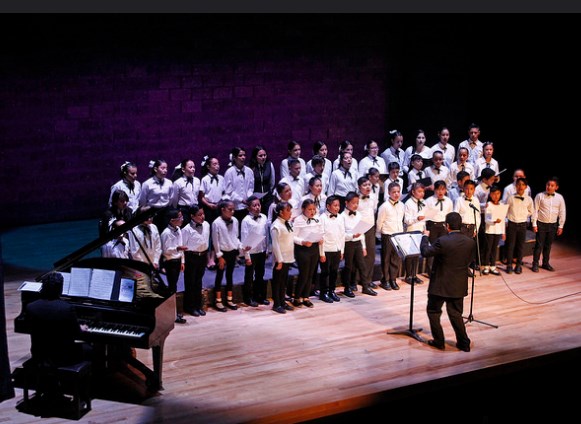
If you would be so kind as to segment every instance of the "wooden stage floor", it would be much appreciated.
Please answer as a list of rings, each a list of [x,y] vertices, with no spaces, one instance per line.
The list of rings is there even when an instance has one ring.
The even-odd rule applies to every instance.
[[[86,423],[276,423],[309,421],[328,422],[353,422],[378,414],[381,420],[425,418],[433,422],[504,422],[504,411],[533,419],[549,412],[553,418],[566,417],[576,408],[581,358],[581,253],[567,245],[555,244],[552,262],[557,271],[531,273],[529,261],[522,275],[478,276],[475,280],[473,321],[466,323],[473,350],[467,354],[455,348],[454,336],[445,312],[442,319],[447,340],[446,351],[436,350],[408,335],[388,333],[409,328],[411,287],[403,282],[399,291],[378,290],[377,298],[358,293],[354,299],[342,297],[339,303],[327,304],[313,298],[314,309],[302,308],[283,315],[276,314],[267,306],[256,308],[242,306],[236,311],[221,313],[209,310],[207,316],[198,318],[187,316],[187,325],[177,325],[167,338],[164,353],[163,390],[152,396],[146,396],[143,386],[126,375],[112,376],[105,394],[93,400],[93,409],[79,421]],[[20,298],[17,288],[23,280],[21,275],[5,275],[5,293],[8,345],[12,370],[29,356],[29,336],[13,332],[13,320],[20,310]],[[22,397],[22,391],[16,388],[16,397],[0,403],[0,423],[37,423],[41,418],[16,411],[15,405]],[[424,328],[418,333],[426,339],[431,338],[425,309],[427,282],[415,287],[413,328]],[[137,349],[138,358],[151,367],[150,351]],[[55,417],[42,419],[42,423],[59,423],[68,421]],[[465,301],[465,317],[470,311],[469,295]]]

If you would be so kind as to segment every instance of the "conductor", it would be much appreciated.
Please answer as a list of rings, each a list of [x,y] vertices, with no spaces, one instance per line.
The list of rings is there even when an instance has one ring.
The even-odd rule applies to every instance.
[[[445,350],[445,339],[440,320],[443,305],[445,302],[447,314],[455,333],[456,339],[456,347],[465,352],[470,352],[470,340],[467,335],[463,317],[463,302],[468,293],[468,280],[467,269],[475,254],[476,245],[474,240],[464,235],[460,231],[462,220],[461,215],[456,212],[451,212],[446,215],[445,221],[448,233],[440,237],[431,245],[426,234],[422,239],[420,248],[422,257],[434,257],[428,289],[427,313],[433,339],[428,341],[429,345],[441,350]]]

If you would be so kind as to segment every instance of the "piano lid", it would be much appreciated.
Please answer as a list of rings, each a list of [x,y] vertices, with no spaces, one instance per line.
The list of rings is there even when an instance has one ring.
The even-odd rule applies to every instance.
[[[151,208],[137,214],[130,220],[106,234],[92,241],[65,257],[55,262],[53,271],[61,271],[70,268],[73,264],[84,256],[108,242],[116,238],[122,234],[129,231],[140,224],[159,213],[164,213],[163,209]],[[39,281],[48,273],[44,273],[35,279]]]

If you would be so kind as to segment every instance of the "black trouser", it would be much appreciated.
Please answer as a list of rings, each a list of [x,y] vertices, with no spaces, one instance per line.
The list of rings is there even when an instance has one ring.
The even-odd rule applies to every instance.
[[[345,241],[344,258],[344,266],[341,275],[342,283],[345,289],[349,289],[352,284],[356,284],[358,282],[350,280],[356,268],[359,273],[360,278],[364,276],[366,272],[362,246],[361,241]],[[362,287],[367,287],[370,283],[361,280]]]
[[[417,275],[417,271],[419,263],[419,256],[415,256],[411,257],[406,257],[404,263],[405,267],[406,277],[414,277]]]
[[[447,314],[456,336],[456,340],[459,346],[470,347],[470,340],[467,335],[464,320],[462,316],[463,312],[463,298],[449,298],[428,294],[427,313],[429,319],[432,336],[437,345],[444,345],[445,339],[443,329],[440,320],[442,312],[442,307],[445,302]]]
[[[506,252],[507,266],[511,268],[514,257],[517,261],[517,265],[522,265],[523,252],[526,239],[526,228],[527,222],[517,223],[509,221],[506,230]]]
[[[487,266],[496,267],[496,254],[498,245],[500,240],[502,236],[501,234],[485,234],[486,244],[486,250],[483,257],[482,265]]]
[[[375,229],[375,225],[365,233],[365,239],[367,254],[364,258],[365,266],[365,275],[361,276],[361,280],[367,285],[373,281],[374,268],[375,264],[376,248]]]
[[[202,298],[202,283],[207,261],[207,251],[200,253],[189,251],[185,251],[185,258],[184,281],[184,308],[187,310],[203,309]]]
[[[321,270],[320,281],[320,294],[329,293],[335,291],[339,267],[341,259],[341,254],[340,250],[335,252],[325,252],[326,261],[320,263]]]
[[[273,308],[285,306],[285,292],[288,279],[289,270],[291,263],[282,263],[282,268],[279,270],[276,269],[276,263],[274,264],[271,287],[272,285]]]
[[[381,234],[381,264],[383,275],[383,281],[387,282],[390,281],[396,281],[398,274],[400,264],[400,260],[396,250],[391,241],[391,235],[385,234]]]
[[[294,248],[295,256],[299,272],[297,283],[294,294],[296,298],[308,298],[310,295],[312,282],[317,269],[319,257],[319,246],[317,243],[313,243],[310,247],[295,244]]]
[[[533,263],[538,264],[540,259],[541,253],[543,257],[542,264],[545,265],[549,264],[550,260],[550,251],[558,229],[558,223],[544,223],[537,220],[537,231],[535,240],[535,244],[533,252]]]
[[[243,297],[245,302],[251,300],[262,301],[266,299],[266,283],[264,279],[265,270],[266,252],[258,252],[260,253],[251,254],[250,257],[252,265],[246,265],[244,274]]]
[[[181,259],[172,259],[170,260],[164,260],[163,267],[165,268],[168,285],[169,288],[172,293],[176,293],[176,314],[183,314],[183,293],[177,293],[177,283],[181,269]]]
[[[233,289],[233,273],[236,263],[236,259],[238,255],[238,250],[233,250],[231,251],[223,252],[223,257],[226,263],[225,267],[224,269],[216,268],[216,272],[215,283],[214,288],[215,294],[221,293],[221,283],[225,272],[226,274],[226,291],[230,293]]]

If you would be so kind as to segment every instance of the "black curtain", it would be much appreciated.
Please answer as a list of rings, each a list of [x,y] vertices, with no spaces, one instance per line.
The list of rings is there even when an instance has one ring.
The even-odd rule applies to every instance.
[[[12,385],[10,363],[8,355],[5,309],[4,292],[4,277],[3,270],[2,247],[2,242],[0,237],[0,402],[15,397],[14,389]]]

